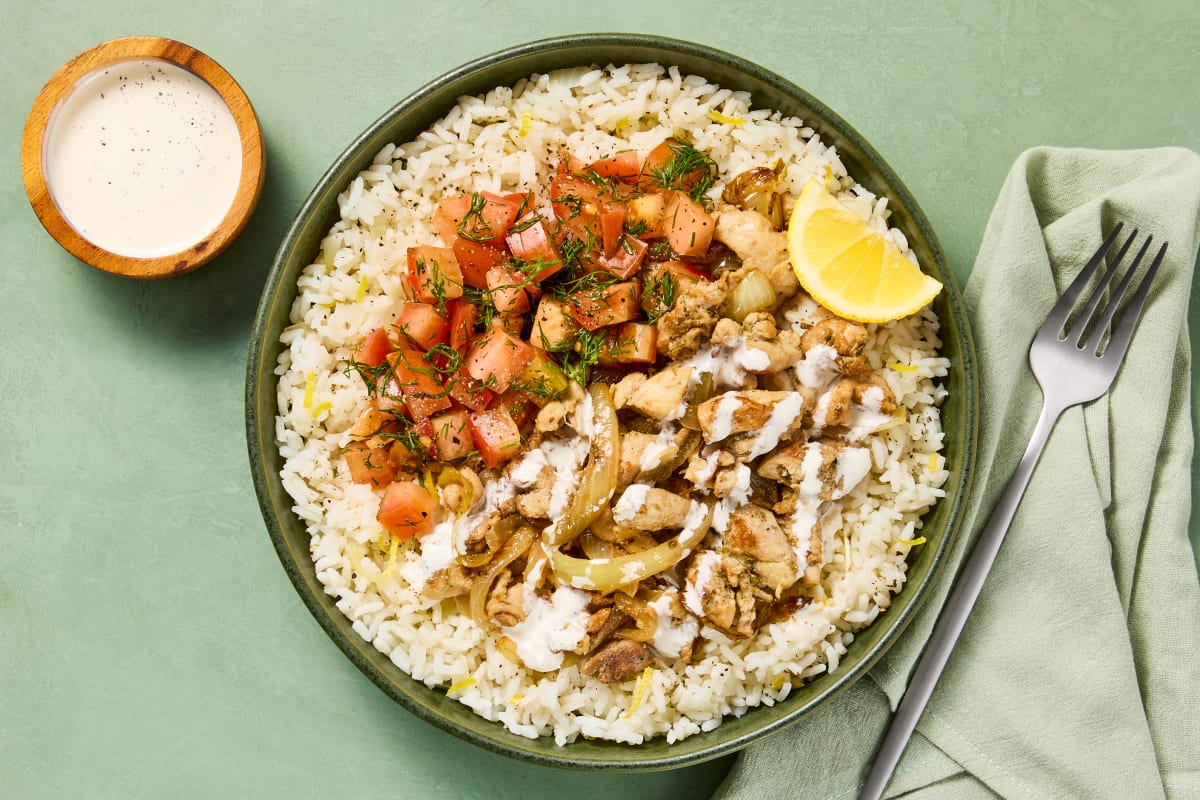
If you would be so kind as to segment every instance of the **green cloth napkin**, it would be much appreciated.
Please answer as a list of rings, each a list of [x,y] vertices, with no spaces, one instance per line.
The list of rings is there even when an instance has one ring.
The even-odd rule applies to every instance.
[[[969,544],[981,529],[1025,448],[1042,400],[1027,363],[1029,343],[1056,299],[1118,219],[1171,244],[1122,370],[1109,394],[1090,405],[1068,409],[1055,428],[981,596],[888,790],[890,798],[1200,798],[1200,585],[1187,536],[1191,467],[1190,364],[1186,318],[1200,222],[1200,156],[1182,148],[1112,152],[1036,148],[1018,158],[994,207],[965,295],[978,353],[982,411],[976,481],[961,539],[919,618],[873,671],[826,707],[742,753],[716,796],[721,799],[854,798]]]

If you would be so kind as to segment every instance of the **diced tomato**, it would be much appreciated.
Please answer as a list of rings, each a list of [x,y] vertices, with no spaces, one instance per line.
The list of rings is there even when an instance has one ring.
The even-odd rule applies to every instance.
[[[628,234],[623,234],[619,241],[619,245],[612,257],[602,256],[596,260],[606,270],[622,278],[628,278],[638,271],[648,249],[648,244],[642,240]]]
[[[530,343],[539,349],[546,350],[555,349],[571,339],[578,330],[578,325],[573,318],[568,315],[562,301],[547,294],[539,302],[534,318],[529,338]]]
[[[468,413],[463,410],[454,410],[430,418],[436,450],[441,461],[449,461],[466,456],[473,450],[473,438],[470,432]]]
[[[522,372],[533,357],[534,351],[530,345],[498,326],[494,325],[474,341],[464,360],[464,368],[467,374],[498,392],[504,392]]]
[[[627,322],[613,328],[602,345],[599,359],[601,364],[653,364],[657,358],[657,326],[633,322]]]
[[[415,300],[436,305],[444,304],[446,300],[461,297],[463,293],[463,276],[452,248],[423,245],[409,248],[407,252],[409,282],[413,290]]]
[[[519,339],[522,335],[525,325],[526,318],[525,314],[498,313],[493,319],[492,325]]]
[[[506,243],[513,256],[529,264],[542,264],[546,266],[534,275],[532,280],[536,282],[544,280],[560,270],[564,264],[552,241],[543,219],[534,216],[535,212],[531,212],[527,216],[518,222],[506,237]]]
[[[356,441],[351,443],[342,451],[353,482],[378,487],[386,486],[395,479],[396,469],[386,446],[372,447],[366,442]]]
[[[393,379],[413,420],[419,422],[440,411],[450,408],[451,402],[448,394],[436,376],[433,366],[426,361],[423,354],[410,348],[401,347],[388,356],[393,372]]]
[[[387,355],[393,348],[388,336],[387,327],[385,326],[376,329],[369,334],[358,347],[354,356],[354,360],[372,367],[379,367],[385,360]]]
[[[689,146],[686,141],[672,137],[666,140],[649,152],[644,160],[639,180],[639,187],[645,190],[654,189],[690,191],[704,179],[711,176],[713,168],[713,162],[696,159],[693,169],[685,173],[680,172],[681,164],[676,160],[681,149]],[[669,173],[670,185],[663,184],[664,173]]]
[[[664,234],[663,222],[665,207],[665,198],[661,192],[652,192],[633,197],[628,200],[629,214],[627,224],[630,230],[636,232],[639,237],[645,239],[661,238]]]
[[[471,241],[499,248],[503,246],[503,236],[516,218],[520,202],[511,202],[504,197],[488,192],[482,192],[442,199],[434,216],[433,225],[444,242],[450,243],[455,236]]]
[[[598,188],[592,183],[576,175],[566,174],[556,174],[551,181],[551,199],[555,214],[560,220],[581,219],[590,225],[600,211],[600,198]]]
[[[472,303],[458,299],[450,309],[449,324],[449,346],[459,352],[460,356],[465,356],[468,345],[475,335],[474,327],[478,319],[479,307]]]
[[[470,427],[474,442],[486,467],[496,468],[519,453],[521,449],[521,438],[519,428],[506,407],[498,406],[491,409],[474,412],[469,415]]]
[[[535,400],[535,396],[526,390],[510,390],[498,396],[494,408],[506,410],[518,429],[532,419],[539,407]]]
[[[450,381],[450,397],[464,407],[471,410],[481,410],[491,407],[496,396],[490,389],[484,387],[481,382],[460,371]]]
[[[377,519],[391,534],[402,540],[425,534],[432,530],[440,521],[443,515],[443,510],[431,492],[414,481],[404,480],[394,482],[389,485],[383,497]]]
[[[702,205],[694,201],[683,192],[670,192],[667,198],[664,219],[668,241],[673,251],[682,256],[698,256],[703,254],[710,245],[715,227],[715,222]]]
[[[423,350],[427,350],[445,341],[448,333],[449,323],[432,304],[418,302],[403,303],[394,325],[407,339]]]
[[[504,251],[488,245],[470,241],[456,236],[453,241],[451,248],[454,253],[466,285],[481,289],[486,288],[486,274],[488,269],[503,263],[505,256]]]
[[[591,331],[607,326],[634,319],[638,312],[638,284],[634,281],[616,283],[602,289],[588,289],[575,292],[567,297],[565,303],[566,310],[580,325]]]
[[[594,162],[586,168],[603,177],[636,184],[641,170],[637,153],[631,149],[617,153],[612,156]]]
[[[503,314],[523,314],[530,309],[529,298],[523,287],[528,281],[526,276],[500,264],[488,270],[487,277],[487,283],[490,300],[497,310]]]
[[[628,215],[628,207],[625,203],[612,202],[604,204],[599,216],[600,222],[602,254],[605,258],[614,256],[620,243],[620,239],[624,232],[625,223]]]

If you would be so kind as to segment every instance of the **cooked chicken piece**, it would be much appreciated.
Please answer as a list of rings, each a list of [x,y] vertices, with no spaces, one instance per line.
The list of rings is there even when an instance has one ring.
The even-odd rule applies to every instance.
[[[794,443],[778,449],[761,462],[757,471],[760,476],[791,485],[797,489],[801,499],[809,501],[837,500],[849,493],[866,475],[871,466],[870,453],[866,448],[847,446],[845,442],[833,439],[822,439],[805,443]]]
[[[844,377],[836,382],[826,395],[818,399],[817,408],[813,410],[814,423],[821,427],[849,425],[856,407],[865,407],[884,415],[892,415],[896,409],[895,396],[886,382],[880,375],[869,374],[862,378]]]
[[[730,205],[721,204],[718,208],[714,237],[732,249],[743,261],[743,270],[757,269],[765,274],[780,298],[789,298],[798,290],[799,283],[789,261],[786,235],[776,230],[765,216],[755,211],[744,211]]]
[[[766,312],[759,311],[748,314],[742,322],[742,331],[745,338],[749,341],[755,340],[764,341],[774,339],[778,333],[777,327],[773,315]]]
[[[672,309],[664,314],[657,322],[659,353],[675,360],[688,358],[696,353],[703,342],[709,338],[716,323],[721,316],[721,309],[729,292],[730,284],[728,274],[714,281],[699,280],[682,288]]]
[[[528,519],[548,519],[552,498],[552,489],[536,489],[530,492],[518,495],[515,499],[515,506],[518,513]]]
[[[590,653],[605,642],[611,635],[627,618],[624,614],[614,607],[607,606],[592,613],[585,627],[585,634],[573,651],[577,655],[583,656]]]
[[[612,506],[613,521],[621,527],[638,531],[652,531],[681,528],[693,501],[663,489],[636,484],[629,487]]]
[[[584,389],[577,383],[570,380],[567,392],[561,397],[548,403],[539,410],[535,422],[535,431],[550,433],[560,430],[569,416],[584,397]]]
[[[697,417],[705,440],[711,442],[723,440],[735,434],[760,431],[770,419],[777,403],[795,397],[795,393],[760,390],[726,392],[702,403],[697,409]],[[784,438],[801,429],[804,402],[793,419],[788,421],[786,430],[779,438]]]
[[[748,491],[750,471],[748,467],[739,464],[731,467],[718,470],[712,481],[712,494],[718,498],[726,498],[738,491],[744,493]]]
[[[636,431],[628,431],[622,435],[620,451],[620,465],[617,482],[616,490],[618,494],[635,479],[641,470],[640,463],[647,447],[657,441],[658,437],[653,435]]]
[[[648,648],[644,643],[625,639],[619,639],[606,644],[583,664],[580,671],[585,675],[594,677],[604,683],[611,683],[624,681],[641,672],[653,660]]]
[[[784,590],[795,582],[798,574],[796,554],[784,530],[780,528],[774,513],[752,504],[747,504],[732,512],[724,536],[724,544],[728,549],[746,555],[751,572],[779,598]]]
[[[648,379],[644,373],[633,372],[626,375],[612,387],[612,397],[615,408],[619,410],[625,407],[638,388]]]
[[[488,594],[485,604],[485,616],[500,626],[511,627],[522,621],[524,617],[523,602],[524,587],[522,582],[515,580],[510,570],[503,570],[497,577]]]
[[[466,538],[464,552],[469,555],[474,555],[484,552],[487,548],[486,536],[488,532],[494,528],[501,518],[501,513],[493,512],[482,517],[469,531]]]
[[[754,633],[759,597],[743,563],[736,558],[705,550],[689,567],[686,575],[685,606],[713,627],[733,637],[744,638]]]
[[[451,561],[447,566],[433,573],[427,580],[422,590],[424,596],[431,599],[443,599],[464,594],[470,590],[473,582],[473,576],[458,561]]]
[[[627,401],[626,406],[634,408],[648,418],[656,420],[667,420],[682,416],[680,410],[689,391],[692,367],[676,364],[667,367],[642,382]]]
[[[868,342],[868,331],[863,325],[836,316],[832,316],[816,323],[800,337],[800,346],[805,353],[816,347],[823,346],[832,347],[837,354],[838,371],[845,375],[856,376],[865,375],[870,372],[870,367],[863,353]]]
[[[638,533],[635,529],[618,525],[613,521],[611,507],[605,508],[589,527],[589,531],[598,538],[608,542],[617,543],[625,542]]]

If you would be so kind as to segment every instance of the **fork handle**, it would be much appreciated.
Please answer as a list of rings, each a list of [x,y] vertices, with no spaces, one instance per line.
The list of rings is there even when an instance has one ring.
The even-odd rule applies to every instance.
[[[945,604],[897,709],[859,796],[860,800],[877,800],[881,797],[944,668],[983,586],[1051,432],[1064,407],[1045,402],[1025,453],[957,578],[952,592]]]

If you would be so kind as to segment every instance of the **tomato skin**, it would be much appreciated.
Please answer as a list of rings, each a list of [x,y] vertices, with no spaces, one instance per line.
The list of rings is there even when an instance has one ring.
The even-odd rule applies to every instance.
[[[388,356],[388,360],[392,367],[395,386],[403,397],[410,416],[417,422],[425,420],[433,414],[451,407],[451,399],[441,384],[434,376],[435,372],[422,353],[411,348],[401,347]],[[392,387],[389,383],[389,394]]]
[[[462,406],[473,411],[483,410],[492,406],[496,396],[494,392],[483,386],[481,382],[461,371],[452,378],[450,385],[450,397]]]
[[[485,290],[487,271],[491,268],[502,264],[505,259],[504,251],[485,244],[475,242],[455,236],[450,248],[455,254],[465,285]]]
[[[382,500],[377,518],[384,528],[399,539],[404,540],[427,533],[433,529],[443,518],[443,510],[431,493],[415,481],[403,480],[389,484]]]
[[[562,269],[563,263],[560,255],[552,242],[544,220],[531,218],[532,212],[517,223],[518,227],[524,222],[530,223],[520,230],[510,232],[506,238],[506,243],[513,256],[527,263],[543,263],[546,267],[533,276],[532,281],[537,282],[544,280]]]
[[[565,307],[568,313],[578,323],[589,331],[594,331],[603,327],[634,319],[639,311],[638,296],[638,285],[636,281],[615,283],[603,289],[590,289],[574,293],[566,297]]]
[[[600,176],[628,183],[636,183],[641,172],[641,168],[636,151],[628,150],[618,152],[612,156],[598,160],[589,165],[585,171],[593,171]]]
[[[449,345],[459,352],[460,356],[465,356],[469,344],[475,333],[474,329],[480,312],[478,306],[464,300],[460,300],[455,302],[450,309],[449,324]]]
[[[653,364],[657,359],[657,326],[633,322],[626,322],[610,329],[609,335],[602,344],[599,361],[603,364]]]
[[[377,367],[384,363],[388,354],[393,348],[389,338],[386,326],[381,326],[370,333],[359,346],[355,353],[354,359],[371,367]]]
[[[662,238],[665,234],[663,225],[665,208],[665,198],[661,192],[649,192],[629,199],[627,203],[629,210],[628,225],[640,228],[638,236],[644,239]]]
[[[450,243],[457,237],[499,249],[504,246],[504,235],[515,219],[521,202],[485,191],[477,194],[456,196],[442,199],[434,215],[433,224],[443,242]]]
[[[599,215],[601,233],[602,255],[607,258],[613,257],[620,245],[620,239],[624,232],[624,228],[628,213],[628,207],[625,203],[605,203]]]
[[[698,203],[682,192],[670,192],[667,197],[664,218],[667,239],[673,251],[682,256],[696,256],[703,255],[710,245],[715,228],[715,222],[702,205]]]
[[[533,350],[531,346],[499,326],[493,326],[473,342],[464,361],[465,372],[489,388],[501,393],[507,390],[509,386],[523,371],[533,357]]]
[[[445,341],[448,335],[449,323],[432,304],[418,302],[403,303],[394,325],[408,340],[423,350],[427,350]]]
[[[413,300],[433,304],[440,304],[449,299],[461,297],[463,293],[463,276],[452,248],[425,245],[408,248],[407,257],[409,282],[413,292]]]
[[[475,445],[485,465],[490,468],[498,467],[518,454],[521,449],[521,439],[519,429],[508,409],[502,406],[469,414],[470,426]]]

